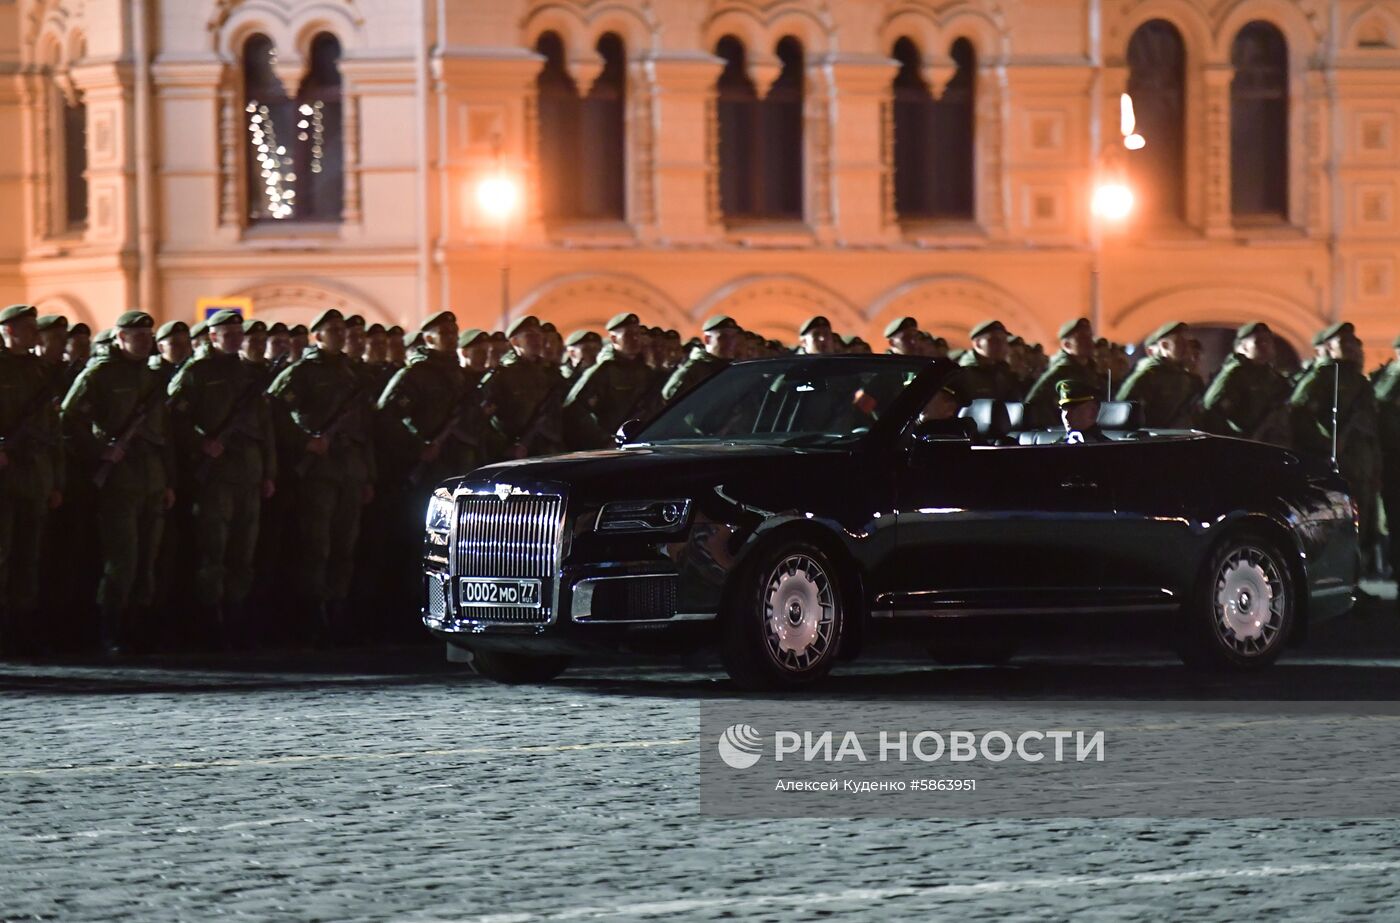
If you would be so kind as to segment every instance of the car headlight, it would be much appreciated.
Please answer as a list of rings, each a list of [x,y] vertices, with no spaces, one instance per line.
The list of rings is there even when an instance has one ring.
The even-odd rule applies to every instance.
[[[683,529],[688,519],[690,502],[687,498],[667,500],[614,502],[605,504],[600,511],[596,529],[600,532],[671,532]]]
[[[425,527],[429,540],[436,544],[447,544],[453,509],[453,501],[450,493],[446,489],[440,488],[435,490],[428,503],[425,520]]]

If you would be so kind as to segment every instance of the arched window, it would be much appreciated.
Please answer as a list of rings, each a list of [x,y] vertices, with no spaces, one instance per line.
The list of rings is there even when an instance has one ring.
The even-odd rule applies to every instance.
[[[1184,217],[1185,52],[1183,40],[1175,26],[1165,20],[1152,20],[1137,28],[1129,42],[1127,52],[1129,71],[1127,91],[1132,98],[1138,133],[1146,140],[1146,147],[1127,153],[1141,211],[1150,218],[1180,219]]]
[[[343,156],[341,88],[339,69],[340,45],[333,35],[323,33],[313,38],[309,72],[294,97],[288,95],[273,67],[277,53],[270,38],[254,34],[244,46],[244,96],[248,143],[246,163],[248,217],[251,222],[276,221],[340,221],[343,192]]]
[[[717,42],[716,54],[726,62],[717,82],[718,160],[721,211],[728,218],[757,216],[761,212],[758,184],[761,149],[759,144],[760,114],[756,89],[748,74],[746,49],[739,39],[727,35]]]
[[[1234,40],[1232,52],[1234,75],[1231,87],[1231,185],[1233,214],[1238,217],[1288,217],[1288,112],[1289,104],[1287,43],[1279,29],[1268,22],[1257,21],[1244,26]]]
[[[934,105],[933,134],[933,153],[935,176],[933,199],[934,216],[941,218],[971,220],[974,216],[975,174],[975,158],[974,113],[976,60],[975,51],[970,41],[961,37],[952,44],[950,54],[956,66],[955,73]]]
[[[780,40],[775,50],[782,66],[781,70],[762,105],[761,118],[764,130],[763,169],[764,217],[799,220],[803,217],[803,178],[804,172],[803,139],[804,55],[800,42],[789,36]]]
[[[62,171],[64,179],[63,196],[63,217],[66,230],[77,231],[86,227],[88,219],[87,140],[87,110],[85,102],[81,99],[71,102],[61,99],[62,113]]]
[[[625,111],[627,72],[625,45],[616,33],[606,33],[599,39],[596,48],[604,63],[603,69],[582,101],[580,144],[576,183],[580,191],[580,218],[625,220]]]
[[[915,43],[907,38],[900,38],[894,45],[893,56],[901,65],[893,81],[894,185],[896,214],[902,219],[932,218],[935,214],[933,190],[936,183],[934,165],[933,112],[934,101],[930,90],[922,75],[922,55]]]
[[[556,32],[546,32],[536,42],[536,51],[545,57],[544,66],[536,79],[542,206],[544,216],[549,220],[577,216],[579,188],[574,180],[579,146],[579,102],[576,84],[568,72],[563,41]]]

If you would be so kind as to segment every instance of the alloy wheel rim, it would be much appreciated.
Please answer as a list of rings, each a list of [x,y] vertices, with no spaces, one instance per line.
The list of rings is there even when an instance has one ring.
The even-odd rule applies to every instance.
[[[1280,570],[1269,555],[1257,547],[1243,546],[1234,550],[1222,563],[1216,575],[1214,598],[1215,629],[1220,641],[1236,654],[1247,657],[1259,656],[1272,648],[1281,636],[1287,604],[1286,591]]]
[[[769,578],[764,599],[764,637],[769,656],[779,667],[792,672],[801,672],[808,669],[828,652],[833,642],[838,612],[836,597],[830,577],[816,561],[807,555],[790,555],[777,565]]]

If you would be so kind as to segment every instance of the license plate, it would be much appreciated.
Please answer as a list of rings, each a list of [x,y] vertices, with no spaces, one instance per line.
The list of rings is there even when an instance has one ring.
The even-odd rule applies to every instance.
[[[499,608],[539,608],[541,604],[541,581],[537,579],[493,578],[468,578],[460,580],[459,593],[460,605],[464,607]]]

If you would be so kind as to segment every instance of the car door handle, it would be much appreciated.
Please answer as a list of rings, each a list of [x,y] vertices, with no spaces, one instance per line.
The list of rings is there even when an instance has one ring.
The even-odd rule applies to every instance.
[[[1097,483],[1085,477],[1079,476],[1070,476],[1061,481],[1060,487],[1067,489],[1097,489],[1098,485]]]

